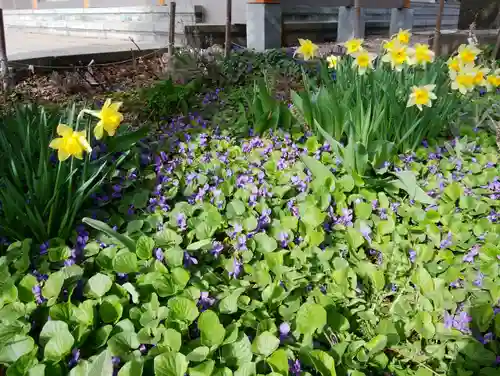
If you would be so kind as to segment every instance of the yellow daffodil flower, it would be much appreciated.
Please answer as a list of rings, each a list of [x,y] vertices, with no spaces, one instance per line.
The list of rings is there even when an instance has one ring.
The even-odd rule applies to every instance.
[[[406,45],[410,44],[411,34],[410,30],[406,30],[400,29],[398,33],[395,35],[395,39],[401,44]]]
[[[100,120],[94,129],[94,134],[97,140],[100,140],[103,136],[105,131],[110,136],[114,136],[120,124],[123,120],[123,114],[120,113],[119,110],[122,104],[121,102],[117,102],[113,103],[111,99],[107,99],[104,104],[100,111],[89,111],[87,112],[100,119]]]
[[[338,65],[339,58],[337,56],[333,55],[329,56],[326,59],[328,63],[328,68],[331,69],[336,69]]]
[[[477,57],[481,52],[482,51],[473,44],[461,44],[463,45],[459,46],[458,53],[458,57],[460,61],[464,64],[473,64],[475,61]]]
[[[451,87],[453,90],[457,90],[464,95],[468,92],[470,92],[474,90],[475,85],[474,85],[476,74],[475,70],[470,66],[462,66],[459,72],[454,75]]]
[[[360,51],[354,55],[353,67],[357,67],[358,73],[360,75],[364,75],[367,71],[369,69],[373,69],[373,60],[378,56],[375,54],[369,53],[366,51]]]
[[[448,67],[450,71],[451,74],[451,72],[458,73],[460,70],[462,65],[458,57],[456,55],[455,57],[451,57],[447,62]]]
[[[433,91],[437,85],[425,85],[423,86],[413,86],[411,90],[412,90],[407,103],[407,107],[415,106],[421,111],[423,110],[423,106],[432,107],[432,100],[438,99],[437,98]]]
[[[410,58],[409,51],[407,47],[403,45],[396,45],[382,57],[382,61],[390,63],[392,68],[400,72],[403,68],[405,63],[410,63]]]
[[[57,133],[60,137],[56,138],[50,142],[49,147],[58,151],[58,157],[59,161],[66,161],[71,155],[78,159],[83,159],[83,151],[90,153],[92,150],[86,138],[86,131],[75,131],[70,127],[60,123],[57,128]]]
[[[416,43],[413,49],[410,49],[410,61],[411,65],[421,65],[425,66],[426,64],[434,61],[435,56],[434,52],[430,50],[428,44],[424,44]]]
[[[392,39],[388,41],[384,41],[382,46],[384,50],[388,51],[393,49],[398,42],[395,38]]]
[[[486,76],[490,71],[490,69],[489,68],[485,68],[477,67],[478,68],[474,68],[475,75],[474,80],[474,85],[479,86],[485,86],[486,84]]]
[[[362,39],[351,39],[344,43],[344,47],[347,49],[347,54],[352,55],[357,53],[363,51],[363,44],[364,40]]]
[[[493,91],[500,87],[500,69],[496,69],[493,73],[489,74],[486,79],[486,86],[488,91]]]
[[[303,59],[307,61],[316,57],[318,49],[318,46],[311,41],[312,40],[304,39],[299,39],[299,43],[300,45],[296,50],[294,56],[298,54],[302,55]]]

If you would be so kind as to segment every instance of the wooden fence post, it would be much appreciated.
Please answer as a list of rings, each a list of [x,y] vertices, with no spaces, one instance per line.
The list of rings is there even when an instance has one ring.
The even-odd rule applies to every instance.
[[[442,16],[443,16],[445,0],[440,0],[439,8],[437,16],[436,24],[433,43],[433,50],[436,56],[439,56],[440,52],[440,42],[441,32]]]
[[[172,1],[170,2],[169,21],[169,36],[168,52],[169,62],[171,62],[171,60],[174,54],[175,42],[175,34],[176,2]]]
[[[4,9],[0,8],[0,74],[3,86],[5,92],[9,87],[9,79],[8,64],[6,46],[5,34],[5,30],[3,16],[3,10]]]
[[[354,17],[354,37],[357,38],[363,38],[363,36],[361,32],[361,1],[359,0],[354,0],[354,12],[355,10]]]
[[[230,54],[232,45],[231,37],[232,19],[232,0],[226,0],[226,16],[225,37],[225,57],[228,58]]]

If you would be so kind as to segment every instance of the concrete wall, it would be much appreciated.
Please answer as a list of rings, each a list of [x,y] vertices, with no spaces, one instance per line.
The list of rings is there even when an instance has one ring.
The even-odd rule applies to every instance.
[[[146,5],[125,7],[123,2],[146,1],[152,0],[64,0],[57,1],[41,0],[37,9],[4,10],[4,23],[7,28],[19,28],[29,32],[82,36],[97,38],[107,38],[128,40],[130,36],[137,41],[166,42],[168,36],[169,14],[169,7]],[[297,37],[309,37],[317,41],[335,41],[339,8],[333,7],[301,6],[287,7],[286,0],[283,0],[283,14],[287,38],[296,41]],[[194,5],[190,2],[198,4],[204,3],[206,12],[204,23],[199,26],[220,25],[225,24],[225,7],[219,4],[225,4],[225,0],[177,0],[176,21],[176,42],[183,45],[186,40],[185,34],[186,26],[195,25]],[[414,24],[416,29],[432,29],[435,25],[438,5],[433,3],[412,2],[414,13]],[[365,9],[367,31],[371,32],[388,29],[390,17],[390,9]],[[456,2],[447,1],[443,22],[443,29],[456,29],[458,20],[459,6]],[[246,24],[246,0],[233,0],[233,24]],[[66,4],[55,9],[44,9],[44,2],[55,4]],[[90,8],[72,7],[83,1],[89,1]],[[104,8],[93,7],[97,2],[107,4]],[[116,7],[111,6],[119,1],[122,6]],[[31,0],[0,0],[4,1],[33,1]],[[216,8],[210,6],[216,2],[220,5]]]
[[[18,28],[24,31],[62,35],[83,36],[83,37],[121,39],[128,41],[130,37],[137,41],[168,43],[169,16],[168,7],[162,6],[136,6],[138,7],[81,8],[25,10],[4,10],[4,25],[9,28]],[[176,12],[176,45],[185,44],[185,26],[194,24],[195,19],[194,12],[180,6]]]

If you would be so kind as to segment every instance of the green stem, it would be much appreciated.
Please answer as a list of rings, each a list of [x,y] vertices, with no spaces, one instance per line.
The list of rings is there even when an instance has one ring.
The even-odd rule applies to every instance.
[[[58,163],[58,168],[56,176],[56,180],[54,189],[56,190],[55,195],[56,195],[50,211],[48,223],[47,228],[47,233],[50,237],[52,227],[52,223],[54,216],[55,210],[57,207],[57,203],[59,196],[59,191],[58,186],[59,188],[61,166],[62,166],[61,162]]]

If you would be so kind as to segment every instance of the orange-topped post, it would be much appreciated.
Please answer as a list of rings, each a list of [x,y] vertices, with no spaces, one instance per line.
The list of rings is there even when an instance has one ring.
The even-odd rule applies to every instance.
[[[403,0],[402,7],[400,8],[393,8],[391,11],[390,36],[396,34],[400,29],[407,30],[411,30],[413,27],[413,9],[411,9],[411,0]],[[398,4],[401,6],[401,3]]]
[[[282,17],[281,6],[280,0],[247,0],[247,48],[259,51],[265,51],[266,49],[281,48]]]

